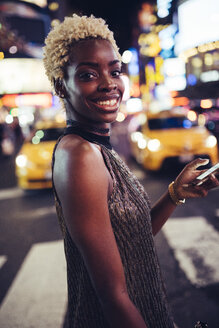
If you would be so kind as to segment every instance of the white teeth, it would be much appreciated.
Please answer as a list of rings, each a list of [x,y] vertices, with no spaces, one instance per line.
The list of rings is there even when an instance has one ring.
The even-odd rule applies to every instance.
[[[115,105],[117,103],[117,99],[110,99],[112,100],[101,101],[97,101],[97,105],[98,104],[102,106],[108,105],[111,106]]]

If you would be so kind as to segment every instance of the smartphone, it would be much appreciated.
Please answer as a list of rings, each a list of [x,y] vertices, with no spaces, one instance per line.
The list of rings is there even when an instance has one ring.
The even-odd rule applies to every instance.
[[[203,180],[209,176],[209,175],[213,173],[219,169],[219,163],[217,163],[217,164],[213,166],[203,173],[198,176],[195,181],[196,186],[197,185],[201,185],[204,181]]]

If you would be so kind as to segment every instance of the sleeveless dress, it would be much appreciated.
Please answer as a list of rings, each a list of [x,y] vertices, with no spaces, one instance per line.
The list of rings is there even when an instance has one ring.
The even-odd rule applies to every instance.
[[[128,293],[130,298],[143,317],[148,328],[173,328],[174,326],[172,318],[169,311],[162,279],[152,233],[150,210],[150,201],[143,187],[115,151],[109,149],[100,143],[102,154],[106,166],[113,180],[113,191],[108,203],[110,218],[113,230],[122,261],[125,274]],[[63,216],[62,207],[55,189],[53,186],[57,214],[63,235],[67,269],[68,301],[68,328],[108,328],[109,325],[103,313],[102,308],[91,281],[83,259],[68,230]],[[54,150],[53,159],[53,166],[55,158],[55,150],[60,139],[59,139]]]

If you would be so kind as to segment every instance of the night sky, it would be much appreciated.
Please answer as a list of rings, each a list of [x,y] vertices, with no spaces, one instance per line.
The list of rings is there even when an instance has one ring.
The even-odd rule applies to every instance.
[[[97,17],[101,17],[105,19],[110,28],[114,32],[114,36],[120,49],[120,52],[122,52],[131,46],[132,46],[132,26],[136,24],[137,16],[137,12],[141,7],[142,2],[148,2],[156,4],[156,0],[142,1],[144,0],[112,0],[108,1],[88,0],[68,0],[68,10],[70,14],[74,12],[83,14],[88,15],[92,14]]]

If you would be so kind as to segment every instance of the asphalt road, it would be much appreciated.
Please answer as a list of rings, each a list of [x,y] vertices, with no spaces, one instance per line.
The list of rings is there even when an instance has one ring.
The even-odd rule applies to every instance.
[[[11,172],[13,165],[4,165],[4,176],[8,178],[0,192],[0,324],[0,328],[49,328],[61,328],[64,324],[66,308],[66,271],[62,238],[55,212],[53,196],[51,190],[26,193],[16,187],[16,181]],[[192,328],[198,320],[208,323],[209,328],[219,328],[219,253],[218,249],[219,239],[219,190],[214,190],[206,198],[197,200],[188,200],[185,206],[179,206],[160,233],[156,236],[155,240],[167,290],[167,294],[173,313],[174,318],[179,328]],[[124,133],[120,128],[120,137],[113,136],[113,142],[132,170],[143,184],[153,203],[157,200],[177,173],[177,169],[155,174],[150,174],[146,172],[130,158]],[[13,177],[11,182],[9,176]]]

